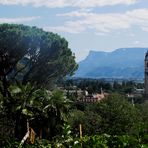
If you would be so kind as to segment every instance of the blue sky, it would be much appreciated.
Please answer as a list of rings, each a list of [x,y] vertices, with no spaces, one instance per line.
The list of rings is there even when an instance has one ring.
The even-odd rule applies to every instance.
[[[35,26],[42,28],[47,31],[55,32],[66,38],[69,42],[69,46],[75,54],[77,61],[84,59],[88,54],[90,50],[103,51],[112,51],[118,48],[129,47],[148,47],[148,0],[0,0],[0,23],[15,23],[28,25]]]

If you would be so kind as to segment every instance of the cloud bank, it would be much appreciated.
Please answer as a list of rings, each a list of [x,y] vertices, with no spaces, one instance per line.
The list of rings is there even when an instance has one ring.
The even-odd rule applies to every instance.
[[[51,30],[57,32],[58,32],[79,33],[89,31],[87,30],[92,30],[97,33],[103,34],[107,34],[113,31],[128,29],[132,28],[133,27],[138,27],[142,30],[144,31],[148,31],[148,9],[135,9],[135,10],[124,12],[126,13],[110,13],[102,14],[90,12],[82,11],[74,11],[69,13],[61,14],[56,15],[59,17],[65,17],[69,18],[70,21],[66,21],[62,26],[47,27],[44,29],[48,30]]]
[[[42,7],[42,6],[51,8],[55,8],[70,7],[72,7],[87,8],[94,7],[111,6],[121,4],[126,5],[130,5],[134,4],[140,0],[0,0],[0,4],[5,5],[23,5],[21,6],[31,5],[35,7]]]
[[[0,18],[0,23],[19,23],[28,22],[39,19],[40,17],[41,16],[38,16],[34,17],[26,17],[12,18]]]

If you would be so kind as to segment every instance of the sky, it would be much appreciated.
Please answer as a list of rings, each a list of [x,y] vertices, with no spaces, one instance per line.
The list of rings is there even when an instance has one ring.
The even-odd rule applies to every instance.
[[[77,61],[81,61],[88,55],[89,51],[105,51],[109,52],[114,50],[118,48],[135,47],[148,47],[148,0],[0,0],[0,23],[8,23],[21,24],[39,27],[46,31],[57,33],[63,37],[69,42],[69,46],[75,54]]]

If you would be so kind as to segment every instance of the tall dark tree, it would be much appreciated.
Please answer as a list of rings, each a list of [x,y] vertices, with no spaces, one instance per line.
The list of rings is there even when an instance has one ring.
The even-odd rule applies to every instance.
[[[68,42],[63,38],[56,34],[50,32],[46,32],[41,29],[34,27],[26,26],[22,25],[8,24],[1,24],[0,27],[0,77],[1,85],[0,90],[3,96],[9,96],[8,90],[9,80],[21,80],[22,83],[25,84],[29,81],[39,86],[45,86],[49,85],[52,81],[61,76],[65,76],[69,74],[73,74],[77,67],[77,65],[75,62],[75,56],[68,47]]]

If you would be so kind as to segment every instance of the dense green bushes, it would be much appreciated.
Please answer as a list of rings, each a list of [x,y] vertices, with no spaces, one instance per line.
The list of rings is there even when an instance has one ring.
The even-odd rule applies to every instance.
[[[62,136],[63,137],[56,138],[52,141],[46,140],[44,139],[40,140],[36,140],[34,144],[32,145],[26,144],[22,147],[27,148],[37,148],[35,147],[44,148],[82,148],[80,147],[87,148],[148,148],[148,143],[145,141],[144,143],[143,139],[137,137],[133,135],[128,135],[116,136],[118,135],[113,136],[105,134],[100,135],[86,136],[85,136],[81,139],[77,137],[75,137],[71,135],[69,130],[67,130],[67,134]],[[12,140],[6,142],[5,145],[6,148],[18,148],[20,143]]]
[[[94,104],[83,104],[83,108],[79,107],[73,102],[64,97],[62,92],[58,90],[59,91],[50,92],[43,89],[37,89],[29,84],[25,85],[15,86],[10,86],[9,89],[14,100],[11,100],[12,105],[8,102],[1,96],[1,113],[3,112],[11,114],[11,115],[16,122],[16,126],[15,132],[19,135],[15,136],[16,140],[9,139],[4,139],[3,146],[8,147],[18,147],[18,146],[26,131],[26,123],[28,119],[31,127],[35,130],[36,134],[36,141],[32,146],[26,143],[22,146],[27,147],[69,147],[74,147],[79,148],[82,144],[84,148],[90,147],[94,147],[98,148],[102,147],[107,148],[129,147],[138,148],[147,147],[148,139],[148,134],[147,130],[148,125],[147,118],[148,116],[146,111],[147,107],[147,103],[142,104],[137,106],[134,106],[127,101],[124,97],[117,94],[110,95],[105,99],[98,103]],[[79,126],[80,122],[82,125],[83,137],[81,140],[79,137]],[[40,132],[42,129],[42,138]],[[39,137],[44,139],[39,139]]]
[[[139,129],[138,129],[141,124],[144,121],[141,114],[140,110],[128,102],[125,97],[122,96],[117,94],[113,94],[115,95],[111,95],[107,98],[98,103],[92,104],[86,104],[84,109],[80,110],[81,108],[73,110],[72,111],[72,115],[70,119],[69,117],[69,124],[73,126],[71,127],[75,130],[79,123],[83,124],[83,128],[84,134],[88,135],[97,134],[101,134],[105,133],[111,135],[118,135],[131,134],[135,134],[137,133]]]

